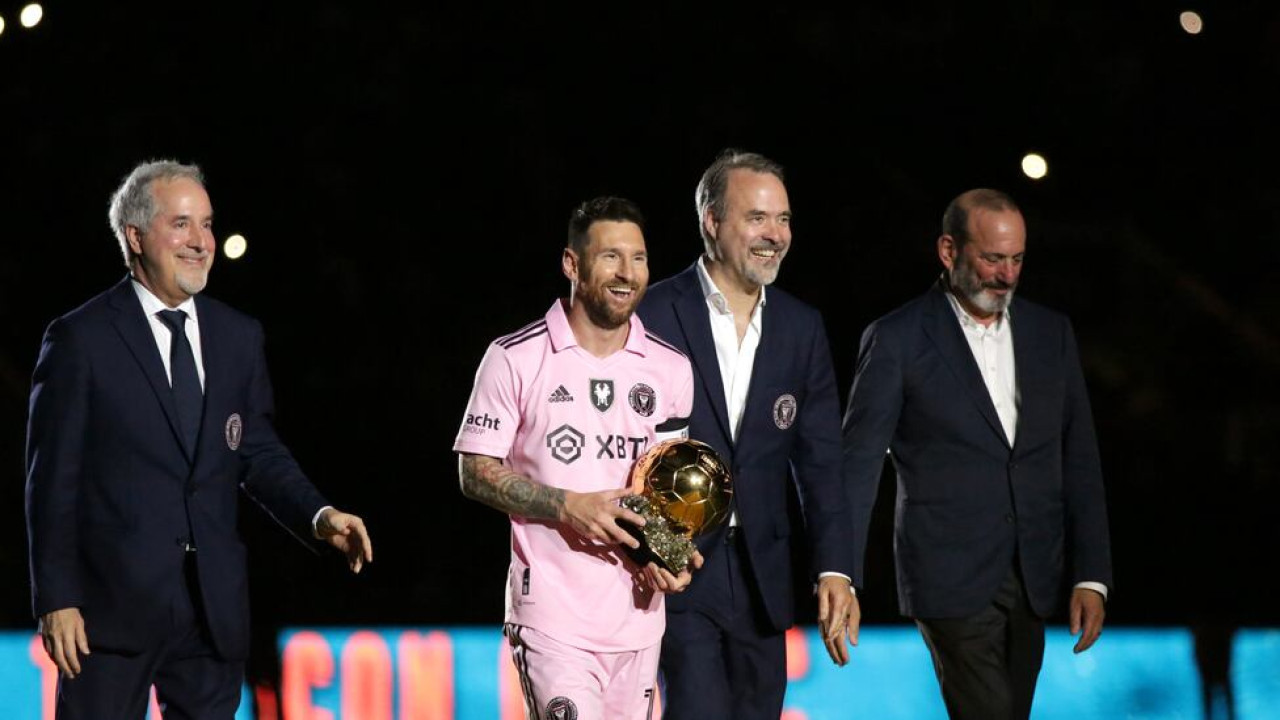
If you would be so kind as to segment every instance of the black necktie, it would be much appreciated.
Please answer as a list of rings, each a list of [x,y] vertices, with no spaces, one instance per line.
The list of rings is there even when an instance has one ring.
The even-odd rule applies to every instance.
[[[190,457],[194,457],[203,411],[203,394],[192,349],[185,331],[186,312],[179,310],[162,310],[158,314],[162,322],[169,327],[172,336],[170,354],[171,387],[186,448]]]

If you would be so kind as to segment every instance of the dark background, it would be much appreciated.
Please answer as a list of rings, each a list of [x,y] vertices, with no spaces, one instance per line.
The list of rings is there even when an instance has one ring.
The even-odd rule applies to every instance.
[[[1280,540],[1274,523],[1280,458],[1280,306],[1276,286],[1280,186],[1276,177],[1280,7],[1269,0],[1205,4],[1199,37],[1179,29],[1180,2],[851,3],[836,7],[600,3],[573,13],[557,3],[391,8],[351,2],[159,4],[51,2],[34,32],[18,27],[18,1],[0,0],[7,25],[0,42],[0,330],[0,625],[30,627],[23,520],[23,437],[30,375],[45,325],[124,276],[118,248],[105,220],[108,195],[137,161],[162,155],[201,164],[207,174],[219,238],[241,231],[250,245],[241,261],[218,260],[207,292],[263,319],[268,331],[281,435],[334,503],[367,518],[378,558],[359,578],[348,577],[334,552],[316,558],[254,511],[243,519],[251,544],[259,643],[279,624],[497,624],[508,551],[505,517],[460,496],[451,444],[486,342],[540,316],[565,287],[558,261],[571,206],[598,193],[626,195],[644,207],[654,280],[684,269],[700,252],[692,194],[701,171],[725,145],[761,151],[787,166],[796,237],[778,284],[824,311],[844,395],[863,326],[926,289],[939,270],[933,248],[943,207],[955,194],[977,185],[1004,188],[1024,206],[1031,234],[1021,293],[1073,316],[1093,400],[1108,483],[1116,580],[1108,621],[1126,625],[1280,624],[1280,607],[1266,596]],[[886,483],[874,522],[865,621],[896,622]],[[1038,183],[1022,176],[1018,161],[1030,149],[1046,155],[1050,174]]]

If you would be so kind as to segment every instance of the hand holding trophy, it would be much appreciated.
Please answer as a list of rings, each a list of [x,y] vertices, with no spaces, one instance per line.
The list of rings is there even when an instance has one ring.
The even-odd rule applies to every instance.
[[[620,522],[642,544],[638,550],[630,551],[632,558],[642,566],[651,561],[676,574],[685,569],[695,549],[692,538],[716,527],[728,517],[733,492],[730,475],[722,460],[711,446],[695,440],[677,438],[663,441],[653,446],[638,459],[631,472],[631,484],[634,495],[623,500],[623,505],[646,519],[643,528]]]

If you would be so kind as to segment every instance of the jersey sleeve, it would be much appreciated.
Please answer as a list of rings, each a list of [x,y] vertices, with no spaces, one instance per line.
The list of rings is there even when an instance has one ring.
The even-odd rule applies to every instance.
[[[507,458],[514,443],[519,421],[519,377],[505,348],[491,343],[477,371],[472,392],[453,447],[455,452],[490,456],[502,459]]]

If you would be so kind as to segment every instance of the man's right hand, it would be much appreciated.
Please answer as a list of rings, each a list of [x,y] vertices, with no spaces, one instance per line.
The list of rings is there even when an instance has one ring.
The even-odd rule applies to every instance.
[[[560,512],[560,519],[586,538],[605,543],[622,544],[634,549],[639,547],[640,543],[616,522],[621,518],[639,527],[646,523],[640,515],[620,505],[618,501],[632,494],[630,490],[626,488],[588,493],[579,493],[564,490],[564,503]]]
[[[81,672],[80,655],[89,655],[90,651],[85,631],[83,618],[79,609],[72,607],[48,612],[40,618],[39,629],[45,651],[66,679],[73,679]]]

